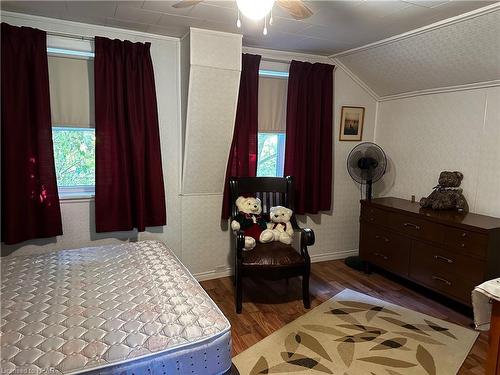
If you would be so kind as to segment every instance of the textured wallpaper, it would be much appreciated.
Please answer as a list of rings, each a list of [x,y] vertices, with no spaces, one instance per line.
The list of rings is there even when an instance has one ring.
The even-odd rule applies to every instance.
[[[375,190],[379,195],[400,197],[409,199],[413,193],[418,198],[428,195],[436,184],[441,170],[459,170],[465,175],[461,185],[472,212],[500,217],[500,125],[500,87],[428,95],[390,101],[380,103],[375,140],[384,148],[390,159],[390,169],[380,184],[376,184]]]

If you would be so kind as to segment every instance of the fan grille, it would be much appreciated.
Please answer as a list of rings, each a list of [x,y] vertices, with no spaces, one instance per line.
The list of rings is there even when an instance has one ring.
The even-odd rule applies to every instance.
[[[367,184],[371,179],[371,182],[376,182],[384,175],[387,165],[387,158],[381,147],[371,142],[365,142],[358,145],[352,149],[347,159],[347,168],[350,175],[355,181],[361,184]]]

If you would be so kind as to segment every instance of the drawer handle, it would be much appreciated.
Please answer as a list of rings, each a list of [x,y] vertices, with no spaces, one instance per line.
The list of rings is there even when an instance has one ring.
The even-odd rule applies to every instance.
[[[465,243],[461,243],[461,247],[464,248],[465,248],[466,244],[465,246]]]
[[[403,224],[405,227],[409,227],[413,228],[417,230],[420,230],[421,228],[420,226],[409,222],[407,222]]]
[[[390,242],[390,241],[387,237],[383,236],[377,235],[374,237],[377,239],[382,239],[386,242]]]
[[[453,285],[452,284],[451,282],[443,278],[436,276],[433,275],[432,278],[434,280],[439,281],[449,286]]]
[[[376,252],[373,254],[378,257],[380,257],[385,260],[388,260],[389,258],[389,257],[383,254]]]
[[[453,260],[439,255],[434,255],[434,259],[437,260],[441,260],[446,262],[450,264],[453,263]]]
[[[465,232],[464,231],[461,235],[461,237],[465,238],[466,236],[467,238],[467,233]]]

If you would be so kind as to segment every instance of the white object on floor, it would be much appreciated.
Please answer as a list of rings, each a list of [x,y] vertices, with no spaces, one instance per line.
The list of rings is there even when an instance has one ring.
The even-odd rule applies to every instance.
[[[92,373],[106,374],[117,373],[149,373],[188,374],[223,373],[231,367],[231,347],[230,324],[219,309],[189,272],[163,243],[154,240],[134,243],[59,251],[41,255],[8,257],[1,260],[1,369],[7,373],[14,372],[63,374]]]
[[[491,300],[494,299],[500,301],[500,278],[496,278],[485,282],[478,286],[476,286],[472,293],[472,301],[474,312],[474,321],[476,329],[486,331],[490,328],[491,311],[492,307]]]

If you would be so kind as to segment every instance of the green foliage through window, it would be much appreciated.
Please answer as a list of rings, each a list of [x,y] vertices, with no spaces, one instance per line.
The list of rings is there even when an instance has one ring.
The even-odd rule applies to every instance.
[[[264,177],[278,177],[283,176],[284,161],[285,133],[258,133],[258,151],[257,172],[257,176]]]
[[[95,130],[92,128],[52,127],[54,153],[57,181],[59,188],[70,187],[83,187],[95,185]]]

